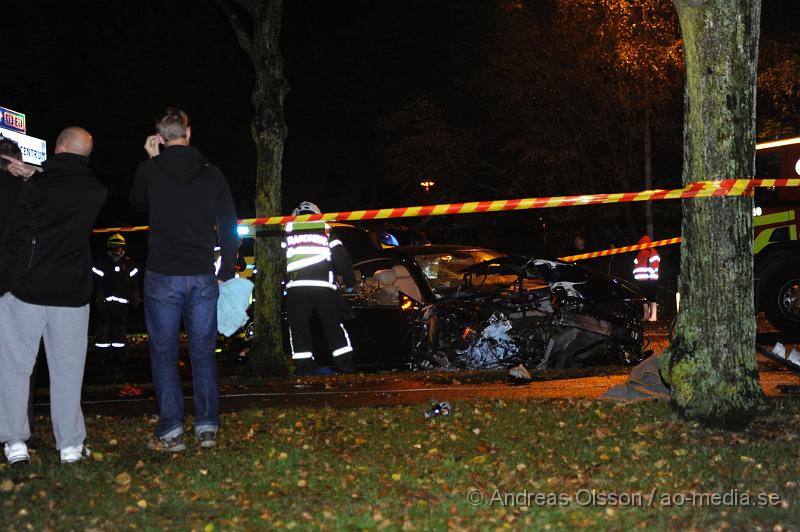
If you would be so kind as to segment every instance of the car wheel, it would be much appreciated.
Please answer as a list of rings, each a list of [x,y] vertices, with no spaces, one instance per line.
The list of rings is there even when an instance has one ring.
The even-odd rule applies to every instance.
[[[800,333],[800,264],[796,264],[785,267],[774,274],[768,283],[764,298],[764,310],[767,318],[772,325],[784,333],[795,334]]]

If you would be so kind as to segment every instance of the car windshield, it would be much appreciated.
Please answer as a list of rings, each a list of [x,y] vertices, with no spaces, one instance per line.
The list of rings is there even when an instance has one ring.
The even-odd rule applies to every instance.
[[[475,264],[502,256],[502,254],[491,250],[483,249],[473,249],[415,255],[415,259],[432,290],[438,298],[454,292],[461,286],[463,277],[463,270]]]

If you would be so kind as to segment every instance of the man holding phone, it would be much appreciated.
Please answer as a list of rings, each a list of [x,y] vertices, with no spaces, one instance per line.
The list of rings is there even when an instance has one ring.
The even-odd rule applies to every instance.
[[[147,443],[151,450],[172,452],[183,451],[186,447],[183,437],[183,395],[178,367],[180,326],[183,321],[188,338],[193,380],[195,409],[194,432],[200,446],[206,448],[215,446],[219,424],[217,371],[214,350],[216,345],[218,284],[233,277],[238,244],[235,207],[225,178],[221,171],[206,160],[199,151],[190,145],[191,130],[186,112],[170,107],[156,122],[156,133],[147,137],[144,148],[149,157],[136,170],[134,186],[129,199],[135,208],[148,211],[150,228],[144,290],[145,319],[148,331],[152,374],[160,412],[154,438]],[[219,273],[215,275],[214,248],[220,246],[222,259]]]

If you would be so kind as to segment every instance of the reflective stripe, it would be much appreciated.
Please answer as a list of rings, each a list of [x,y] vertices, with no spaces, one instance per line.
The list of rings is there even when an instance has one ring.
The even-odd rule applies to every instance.
[[[113,347],[125,347],[125,343],[112,342],[111,345]]]
[[[134,268],[129,274],[130,277],[132,277],[138,273],[138,268]]]
[[[285,288],[288,289],[294,287],[301,287],[305,286],[329,288],[337,291],[338,288],[335,284],[324,281],[314,280],[297,280],[295,281],[291,281],[287,283]]]
[[[320,255],[329,256],[330,252],[327,248],[319,246],[300,246],[287,249],[286,254],[286,258],[291,258],[297,255],[311,255],[315,256]]]
[[[654,256],[649,258],[649,262],[659,261],[660,259],[660,257],[658,256]]]
[[[129,303],[128,299],[118,297],[114,296],[109,296],[104,300],[109,302],[113,301],[126,304]]]
[[[300,259],[295,260],[292,262],[287,264],[287,272],[292,272],[297,271],[304,268],[330,260],[330,254],[326,255],[321,255]]]
[[[342,240],[337,239],[330,242],[329,247],[332,248],[339,245],[343,245],[341,241]]]
[[[313,356],[311,352],[301,352],[297,353],[293,353],[292,355],[292,359],[296,360],[313,358]]]
[[[101,277],[104,277],[104,272],[95,267],[92,267],[92,272]]]
[[[336,350],[332,352],[332,356],[336,357],[353,351],[353,349],[351,346],[347,346]]]
[[[336,350],[332,351],[332,356],[334,357],[348,353],[353,351],[352,345],[348,333],[341,322],[339,325],[343,332],[345,337],[346,342],[346,346]]]
[[[106,348],[111,346],[111,344],[107,343],[95,343],[95,346],[98,347],[102,348]]]

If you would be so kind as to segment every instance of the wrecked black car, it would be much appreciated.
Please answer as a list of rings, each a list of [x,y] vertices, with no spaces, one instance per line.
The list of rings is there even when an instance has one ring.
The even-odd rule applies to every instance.
[[[643,338],[641,324],[643,298],[631,284],[574,263],[503,255],[490,249],[452,245],[428,245],[393,248],[354,263],[358,285],[353,293],[346,296],[355,311],[356,319],[346,324],[356,347],[355,362],[362,367],[403,366],[422,369],[500,369],[522,364],[531,369],[554,367],[560,368],[613,363],[635,363],[642,359]]]

